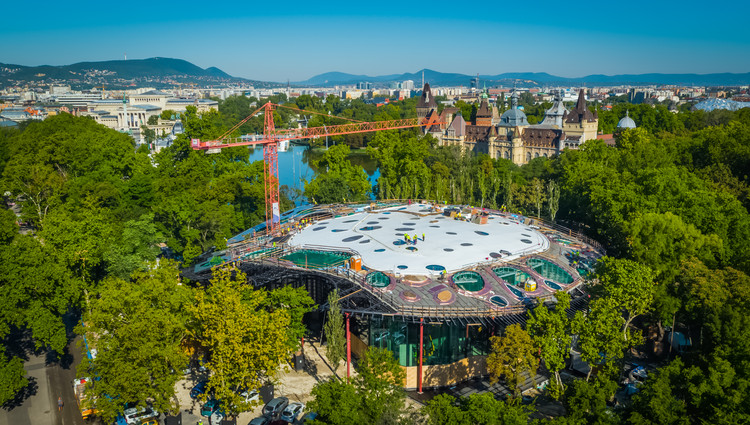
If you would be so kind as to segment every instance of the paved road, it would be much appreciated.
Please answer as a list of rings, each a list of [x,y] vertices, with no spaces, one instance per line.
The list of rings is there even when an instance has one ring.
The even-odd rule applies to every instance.
[[[45,353],[29,353],[24,366],[31,383],[27,390],[27,396],[16,406],[0,409],[0,425],[85,425],[79,411],[74,397],[72,383],[75,376],[75,368],[80,361],[80,350],[73,340],[67,349],[71,354],[66,355],[59,361],[52,356],[48,357]],[[58,411],[57,404],[58,397],[62,397],[64,404],[62,411]]]

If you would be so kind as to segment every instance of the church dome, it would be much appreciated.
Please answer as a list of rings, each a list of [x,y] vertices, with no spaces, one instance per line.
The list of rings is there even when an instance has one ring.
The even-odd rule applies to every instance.
[[[617,128],[622,129],[632,129],[636,128],[635,122],[629,117],[629,113],[630,112],[626,111],[626,116],[619,121],[617,125]]]

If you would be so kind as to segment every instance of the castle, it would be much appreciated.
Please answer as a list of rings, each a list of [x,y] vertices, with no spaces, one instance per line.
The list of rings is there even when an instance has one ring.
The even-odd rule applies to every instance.
[[[497,108],[490,106],[487,95],[483,94],[474,122],[467,123],[457,108],[447,107],[439,115],[436,101],[432,95],[429,84],[425,84],[422,95],[417,104],[417,117],[422,118],[437,118],[445,124],[426,127],[424,131],[439,140],[440,145],[456,145],[465,150],[487,154],[493,158],[502,158],[510,160],[519,165],[525,164],[537,157],[551,157],[559,154],[565,149],[577,149],[584,141],[597,138],[598,122],[598,114],[588,110],[583,90],[581,90],[575,107],[569,112],[562,103],[562,95],[558,93],[551,108],[546,111],[544,120],[540,124],[530,125],[523,111],[518,108],[518,94],[514,90],[511,96],[511,108],[498,117]]]

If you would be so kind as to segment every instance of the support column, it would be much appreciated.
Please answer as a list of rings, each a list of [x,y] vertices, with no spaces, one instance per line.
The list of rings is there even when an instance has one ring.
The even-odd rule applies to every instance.
[[[419,352],[418,375],[418,394],[422,394],[423,358],[423,331],[424,319],[420,317],[420,323],[419,346]]]
[[[350,325],[350,315],[347,311],[346,316],[346,333],[347,355],[347,383],[349,380],[350,376],[351,354],[351,348]]]

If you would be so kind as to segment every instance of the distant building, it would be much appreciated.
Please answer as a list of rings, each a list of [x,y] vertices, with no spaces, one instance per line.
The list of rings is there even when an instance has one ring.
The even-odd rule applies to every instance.
[[[489,98],[486,92],[482,94],[474,122],[468,124],[456,108],[446,108],[439,118],[444,124],[424,129],[438,139],[441,145],[458,145],[464,150],[487,154],[494,158],[508,159],[519,165],[526,164],[534,158],[556,156],[565,149],[577,149],[584,141],[597,138],[598,113],[589,111],[587,106],[584,91],[580,90],[575,108],[569,112],[563,104],[563,92],[558,92],[552,107],[546,111],[545,117],[541,124],[530,125],[524,112],[518,106],[518,92],[514,90],[511,96],[511,108],[498,117],[496,108],[489,103]],[[428,118],[437,114],[437,106],[431,94],[429,84],[425,84],[422,97],[417,104],[417,117]]]

